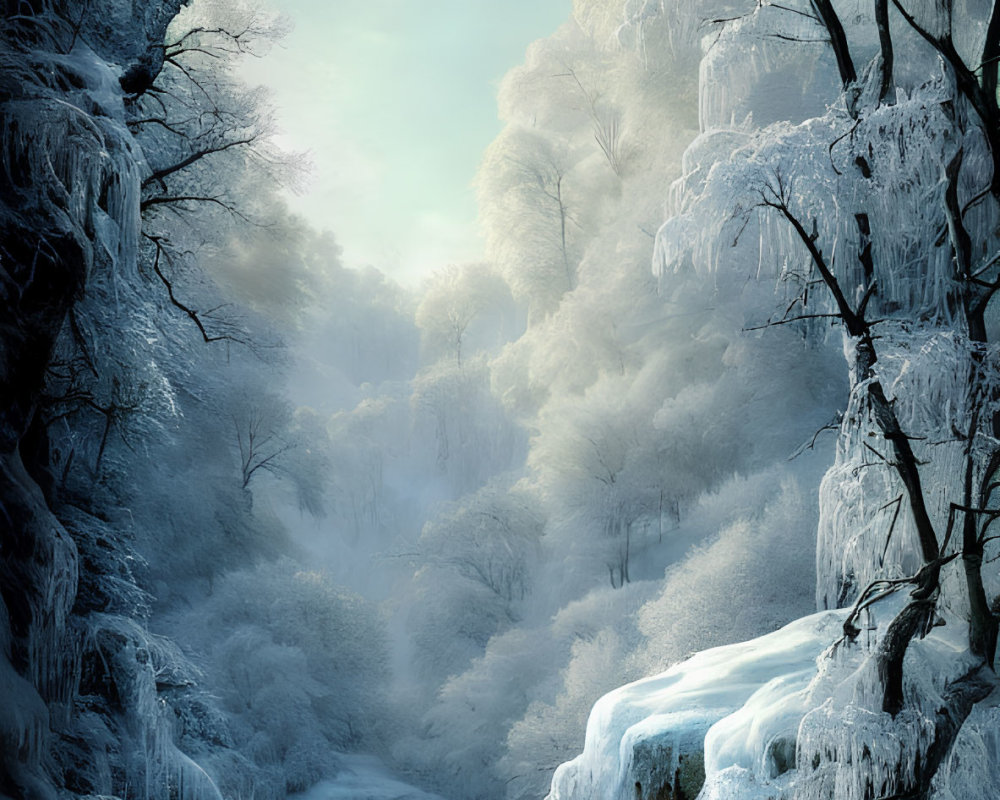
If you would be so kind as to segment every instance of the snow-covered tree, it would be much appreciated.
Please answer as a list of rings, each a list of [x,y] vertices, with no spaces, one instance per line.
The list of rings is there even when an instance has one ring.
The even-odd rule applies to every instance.
[[[420,328],[427,348],[433,351],[444,350],[455,359],[457,366],[462,366],[463,347],[468,329],[475,319],[492,308],[500,307],[509,301],[510,291],[501,277],[486,264],[468,264],[460,266],[453,265],[437,272],[423,291],[421,301],[416,311],[416,324]]]
[[[489,146],[479,178],[479,205],[486,222],[489,253],[518,297],[528,300],[534,313],[546,313],[554,308],[563,294],[577,286],[578,246],[586,221],[582,219],[584,187],[573,181],[572,171],[579,157],[563,139],[525,127],[509,127]]]

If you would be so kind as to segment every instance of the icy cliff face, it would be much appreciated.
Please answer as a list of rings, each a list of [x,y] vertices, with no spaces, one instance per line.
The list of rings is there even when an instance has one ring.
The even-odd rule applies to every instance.
[[[3,229],[4,311],[8,324],[0,369],[4,387],[0,433],[5,451],[11,450],[30,422],[33,403],[51,347],[71,300],[84,290],[90,270],[134,263],[139,216],[138,192],[143,160],[126,126],[125,93],[122,83],[144,63],[154,76],[162,55],[163,32],[181,0],[169,0],[132,9],[132,3],[85,4],[83,11],[67,2],[12,3],[0,30],[2,142]],[[148,81],[133,83],[132,92],[148,88]]]
[[[970,523],[962,540],[963,506],[990,503],[996,467],[997,364],[995,311],[975,319],[957,274],[964,225],[980,275],[993,275],[997,205],[989,195],[990,153],[982,127],[970,116],[949,69],[900,16],[890,16],[898,63],[886,99],[879,98],[882,65],[873,4],[844,0],[831,5],[843,22],[859,76],[842,89],[829,32],[819,23],[819,3],[729,3],[704,41],[700,92],[702,133],[684,155],[684,176],[671,188],[671,215],[658,232],[653,268],[666,289],[678,272],[701,271],[724,292],[744,292],[750,328],[798,324],[807,336],[842,336],[851,392],[844,400],[833,465],[820,486],[816,603],[822,610],[847,606],[862,596],[879,598],[852,613],[820,614],[723,654],[709,650],[661,675],[619,690],[598,701],[588,723],[586,752],[557,771],[549,798],[691,797],[679,773],[680,757],[704,762],[703,798],[862,798],[895,796],[986,797],[1000,794],[995,771],[997,698],[994,673],[970,645],[970,572],[979,568],[979,556],[968,557]],[[922,628],[899,650],[901,621],[920,602],[913,578],[930,562],[912,497],[920,497],[942,555]],[[970,3],[952,25],[957,53],[982,48],[983,27],[970,21],[984,9]],[[1000,588],[993,561],[1000,552],[984,526],[979,534],[985,598],[995,598]],[[907,3],[927,37],[948,26],[939,4]],[[798,646],[802,629],[810,633],[795,662],[769,664],[744,654]],[[906,489],[899,466],[902,439],[911,451],[921,485]],[[890,651],[899,655],[900,702],[887,701]],[[862,311],[868,332],[846,331],[844,308]],[[769,306],[740,286],[774,286]],[[715,702],[717,686],[744,687],[721,703]],[[633,26],[658,18],[647,9]]]
[[[129,570],[135,560],[126,543],[86,513],[55,515],[47,472],[46,434],[37,414],[45,368],[72,303],[85,293],[89,278],[98,273],[126,280],[134,275],[139,233],[139,184],[145,162],[127,127],[126,96],[146,90],[160,66],[164,31],[181,1],[105,3],[7,2],[0,30],[0,331],[0,653],[0,791],[11,796],[46,797],[63,788],[76,792],[111,794],[124,783],[147,798],[174,788],[183,796],[203,795],[207,780],[175,750],[157,687],[177,653],[155,645],[141,625],[144,601]],[[81,556],[87,563],[89,583],[78,585]]]

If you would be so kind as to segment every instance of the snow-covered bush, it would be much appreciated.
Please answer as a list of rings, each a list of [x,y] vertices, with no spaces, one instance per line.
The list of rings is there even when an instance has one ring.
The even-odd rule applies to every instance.
[[[231,723],[235,744],[259,765],[274,772],[282,783],[275,791],[300,791],[336,772],[336,752],[377,747],[383,728],[385,710],[382,699],[388,673],[387,654],[383,622],[376,610],[360,598],[338,590],[320,573],[306,571],[292,561],[283,560],[228,574],[216,582],[212,595],[189,613],[174,615],[169,628],[192,648],[192,657],[204,665],[207,685],[220,696]]]

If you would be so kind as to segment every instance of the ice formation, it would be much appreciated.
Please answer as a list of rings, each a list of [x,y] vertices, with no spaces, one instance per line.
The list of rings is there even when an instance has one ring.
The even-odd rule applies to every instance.
[[[699,789],[705,773],[713,774],[731,762],[747,769],[788,760],[787,743],[789,736],[794,744],[794,716],[802,714],[800,695],[816,672],[816,659],[839,629],[844,613],[829,611],[797,621],[760,639],[705,651],[655,677],[643,679],[607,694],[593,708],[588,723],[584,753],[555,772],[549,800],[628,800],[658,796],[666,785],[668,792],[682,785],[688,792]],[[753,712],[767,709],[766,719],[757,720]]]

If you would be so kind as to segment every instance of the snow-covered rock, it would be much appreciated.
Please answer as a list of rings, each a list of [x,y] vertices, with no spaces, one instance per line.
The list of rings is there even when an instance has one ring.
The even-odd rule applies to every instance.
[[[838,636],[846,611],[826,611],[798,620],[771,634],[750,641],[706,650],[658,675],[629,684],[604,696],[596,703],[588,721],[584,753],[556,770],[548,800],[622,800],[693,797],[700,788],[706,772],[710,777],[732,765],[768,775],[779,775],[794,762],[794,738],[798,723],[805,711],[805,690],[817,673],[816,659]]]
[[[948,616],[945,624],[911,645],[907,660],[912,705],[894,717],[880,709],[881,694],[871,655],[906,598],[890,598],[870,620],[869,636],[850,644],[841,637],[846,610],[819,612],[757,639],[704,651],[658,675],[616,689],[599,700],[589,716],[584,753],[556,770],[548,800],[694,800],[857,800],[883,796],[926,783],[923,761],[938,737],[939,718],[951,692],[977,665],[965,648],[964,621]],[[995,692],[976,704],[933,782],[936,797],[945,800],[1000,797],[997,726],[1000,715],[1000,693]]]

